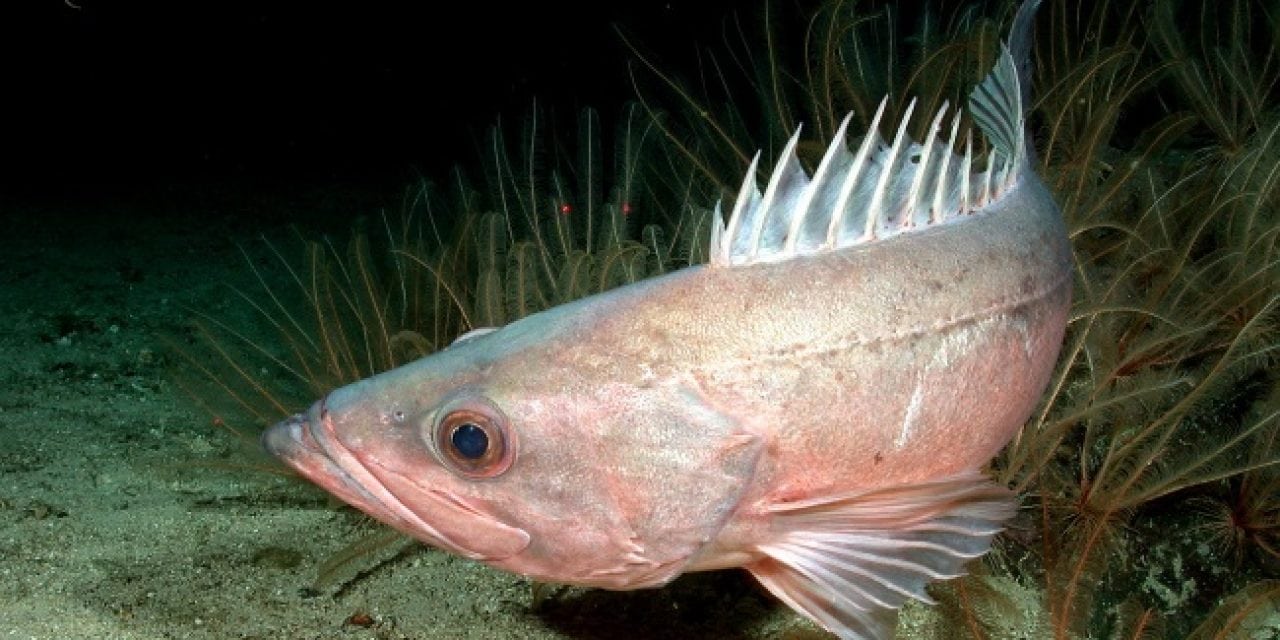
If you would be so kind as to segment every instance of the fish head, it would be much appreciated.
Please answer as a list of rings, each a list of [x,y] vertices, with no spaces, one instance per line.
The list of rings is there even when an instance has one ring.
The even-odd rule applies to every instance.
[[[514,459],[517,443],[504,412],[478,388],[434,389],[429,384],[411,390],[408,372],[398,370],[334,390],[302,413],[296,414],[269,429],[261,438],[265,448],[311,481],[373,517],[426,542],[465,557],[489,561],[508,559],[529,545],[530,534],[517,524],[505,521],[486,496]]]
[[[538,580],[619,588],[659,584],[678,574],[680,567],[725,519],[753,455],[743,441],[715,447],[682,442],[666,426],[713,421],[711,414],[667,393],[635,394],[589,384],[553,345],[526,349],[540,319],[527,318],[534,326],[509,327],[470,339],[410,364],[334,390],[308,409],[271,427],[262,437],[263,447],[304,476],[358,509],[432,546]],[[699,431],[681,432],[700,439]]]

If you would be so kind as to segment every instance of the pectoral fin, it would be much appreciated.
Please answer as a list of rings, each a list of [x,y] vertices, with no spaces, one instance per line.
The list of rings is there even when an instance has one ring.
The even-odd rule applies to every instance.
[[[1015,510],[1014,495],[975,471],[941,480],[777,505],[771,508],[778,539],[758,547],[766,557],[746,566],[774,595],[840,637],[850,639],[891,637],[897,610],[908,599],[932,602],[923,588],[929,581],[963,576],[963,564],[987,551],[991,540]]]

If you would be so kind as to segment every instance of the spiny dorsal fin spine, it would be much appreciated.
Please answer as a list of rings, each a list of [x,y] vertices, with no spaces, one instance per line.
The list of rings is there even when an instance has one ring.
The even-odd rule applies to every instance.
[[[721,208],[720,202],[716,203],[711,222],[711,232],[710,251],[712,252],[709,256],[711,261],[716,262],[722,258],[714,253],[724,244],[723,239],[726,232],[726,227]]]
[[[889,186],[898,173],[897,168],[903,145],[906,138],[906,128],[916,104],[916,100],[912,99],[905,110],[889,152],[887,160],[881,169],[875,190],[872,194],[870,203],[867,208],[866,226],[863,236],[866,240],[876,239],[882,221],[887,223],[885,204]]]
[[[824,247],[829,249],[839,246],[840,230],[849,211],[851,197],[864,170],[872,148],[881,144],[879,126],[887,105],[887,95],[880,103],[855,157],[848,174],[842,183],[840,194],[833,208],[827,239]],[[843,148],[843,141],[838,139],[841,147]]]
[[[994,198],[993,193],[993,183],[992,179],[996,169],[996,156],[995,158],[996,151],[994,149],[988,152],[987,161],[988,170],[983,173],[984,179],[983,188],[979,206],[984,207],[990,203]]]
[[[784,252],[794,252],[798,243],[803,225],[806,221],[809,212],[815,201],[817,189],[806,189],[797,205],[797,215],[794,216],[788,232]],[[842,153],[848,155],[847,151],[842,145],[830,145],[827,150],[814,173],[812,181],[816,184],[824,183],[836,162],[836,157]],[[852,117],[851,113],[845,116],[835,135],[835,139],[843,140]]]
[[[919,210],[921,204],[925,204],[926,212],[931,206],[931,202],[927,204],[921,202],[921,192],[924,185],[931,172],[929,170],[932,154],[941,122],[949,106],[949,102],[944,101],[931,123],[918,161],[918,166],[908,194],[907,204],[908,208],[900,225],[904,227],[914,226],[915,221],[910,212]],[[940,173],[938,178],[943,177]]]
[[[741,187],[733,210],[730,215],[725,231],[720,240],[724,247],[720,251],[718,246],[711,246],[710,255],[722,254],[723,262],[727,264],[730,260],[735,241],[739,235],[739,229],[750,215],[749,210],[753,210],[760,197],[754,178],[761,154],[759,150],[750,163],[747,173],[748,177]]]
[[[953,156],[961,118],[961,110],[958,108],[952,119],[952,125],[946,148],[947,152],[942,155],[942,163],[939,173],[939,185],[935,191],[929,219],[930,224],[937,224],[941,219],[946,201],[950,196],[952,187],[948,179],[950,167]]]
[[[793,183],[803,183],[800,187],[801,193],[808,190],[803,187],[809,182],[795,152],[802,128],[798,127],[782,152],[783,161],[779,163],[772,175],[758,208],[764,212],[755,218],[747,256],[748,260],[754,259],[761,249],[761,241],[766,235],[766,229],[778,224],[777,221],[788,222],[782,217],[795,208],[791,207],[777,205],[785,205],[787,199],[796,200],[794,190],[786,188]],[[800,211],[793,217],[802,218],[804,212]]]
[[[971,198],[971,184],[973,148],[972,135],[972,130],[966,130],[965,152],[960,173],[962,181],[960,193],[960,205],[959,209],[961,214],[966,214],[973,209]]]
[[[754,158],[727,224],[712,226],[711,266],[741,265],[782,260],[879,241],[926,227],[956,222],[971,213],[979,213],[1016,184],[1032,153],[1025,135],[1025,111],[1029,64],[1017,58],[1029,55],[1031,16],[1040,0],[1027,0],[1017,13],[1009,43],[1002,45],[995,67],[974,89],[968,99],[971,118],[990,143],[985,170],[974,174],[972,134],[966,130],[963,155],[956,153],[961,110],[957,108],[945,148],[939,142],[941,124],[949,105],[944,104],[933,116],[923,145],[910,140],[905,131],[917,101],[908,104],[891,145],[885,145],[878,132],[887,99],[882,101],[856,155],[850,155],[844,141],[849,118],[845,119],[811,179],[805,172],[796,153],[799,131],[789,141],[763,195],[755,184],[760,154]]]

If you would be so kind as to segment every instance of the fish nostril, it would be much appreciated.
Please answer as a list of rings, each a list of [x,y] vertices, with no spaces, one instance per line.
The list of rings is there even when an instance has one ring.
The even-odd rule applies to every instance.
[[[314,412],[317,416],[317,421],[322,421],[327,419],[329,415],[329,408],[328,408],[330,397],[332,396],[332,392],[322,397],[315,405]]]

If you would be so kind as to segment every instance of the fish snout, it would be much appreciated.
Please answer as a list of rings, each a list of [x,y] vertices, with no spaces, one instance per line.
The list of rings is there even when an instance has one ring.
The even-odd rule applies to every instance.
[[[291,464],[316,454],[325,455],[321,443],[316,440],[315,426],[323,418],[325,399],[321,399],[310,407],[307,411],[296,413],[267,428],[260,436],[260,444],[267,453],[281,460]]]
[[[260,437],[260,442],[263,449],[272,456],[284,459],[290,457],[291,453],[297,450],[301,444],[303,436],[309,431],[306,414],[298,413],[287,418],[266,429]]]

